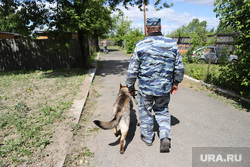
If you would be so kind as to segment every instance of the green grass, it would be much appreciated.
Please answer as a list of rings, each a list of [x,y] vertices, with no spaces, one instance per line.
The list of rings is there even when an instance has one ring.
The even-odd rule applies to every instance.
[[[204,64],[190,63],[185,63],[184,68],[185,66],[185,74],[199,80],[208,81],[209,81],[208,74],[208,64]],[[215,64],[211,64],[210,67],[209,71],[210,77],[212,76],[216,78],[218,78],[220,74],[220,66]]]
[[[90,56],[88,60],[89,64],[92,64],[97,56],[97,53],[96,52]]]
[[[75,153],[67,155],[66,160],[63,165],[63,167],[74,166],[92,166],[89,161],[90,158],[94,157],[94,153],[89,150],[89,148],[85,147],[84,147],[80,150],[75,150]]]
[[[63,121],[67,116],[67,112],[71,106],[75,95],[77,93],[78,89],[84,78],[86,72],[79,69],[73,70],[60,70],[41,72],[43,71],[19,72],[0,72],[0,133],[0,149],[1,165],[12,166],[16,166],[24,161],[38,157],[38,153],[45,149],[47,145],[52,142],[52,136],[57,122]]]

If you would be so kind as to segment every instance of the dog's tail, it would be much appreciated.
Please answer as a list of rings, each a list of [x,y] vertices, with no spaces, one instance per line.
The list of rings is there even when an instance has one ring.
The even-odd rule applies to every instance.
[[[99,127],[105,130],[111,129],[117,126],[121,118],[122,117],[114,117],[111,121],[107,122],[99,121],[100,120],[95,120],[94,123]]]

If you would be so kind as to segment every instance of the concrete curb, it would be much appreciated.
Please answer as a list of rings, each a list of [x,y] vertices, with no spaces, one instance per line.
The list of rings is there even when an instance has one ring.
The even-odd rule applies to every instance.
[[[81,95],[83,95],[83,98],[79,100],[75,99],[71,108],[73,112],[72,111],[73,115],[74,123],[79,123],[80,117],[82,113],[84,106],[89,94],[89,90],[95,75],[97,68],[97,63],[99,59],[100,55],[100,53],[98,53],[98,54],[95,60],[94,59],[95,68],[89,69],[89,70],[85,77],[83,82],[81,83],[83,84],[85,89],[82,90]]]
[[[87,99],[89,94],[90,87],[92,83],[96,73],[97,67],[97,62],[98,62],[100,57],[100,53],[98,53],[96,58],[95,59],[93,63],[95,67],[96,68],[89,69],[88,73],[87,73],[85,78],[84,79],[82,83],[82,86],[80,92],[79,92],[81,97],[83,97],[83,98],[79,100],[80,99],[75,99],[70,109],[70,114],[72,117],[72,122],[76,124],[79,123],[80,118]],[[58,165],[59,163],[58,167],[63,167],[65,161],[65,159],[66,161],[67,151],[65,155],[62,156],[64,157],[63,161],[59,162]],[[73,140],[73,133],[71,137]]]
[[[228,95],[232,97],[240,99],[242,101],[250,104],[250,100],[246,98],[241,97],[240,94],[236,93],[235,92],[223,89],[220,87],[210,84],[204,82],[200,80],[198,80],[186,75],[184,75],[184,77],[195,82],[200,83],[203,85],[204,85],[210,88],[214,88],[221,93],[224,94]]]

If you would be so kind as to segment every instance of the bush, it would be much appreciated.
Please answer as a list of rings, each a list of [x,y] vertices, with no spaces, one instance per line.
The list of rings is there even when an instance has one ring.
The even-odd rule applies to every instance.
[[[207,69],[208,65],[206,64],[189,63],[185,63],[185,74],[194,78],[214,85],[219,86],[225,89],[231,90],[242,95],[244,97],[249,98],[250,96],[250,91],[248,86],[240,85],[241,81],[241,77],[240,75],[236,75],[237,67],[238,62],[232,65],[229,64],[225,65],[219,65],[211,64],[209,74],[207,73]]]
[[[122,43],[124,39],[124,37],[120,35],[116,35],[118,36],[115,36],[114,41],[115,45],[118,46],[122,46]]]
[[[144,37],[143,33],[138,29],[134,29],[130,31],[128,35],[125,35],[126,42],[125,40],[126,51],[127,53],[131,53],[133,52],[135,48],[135,44],[139,41],[143,39]]]

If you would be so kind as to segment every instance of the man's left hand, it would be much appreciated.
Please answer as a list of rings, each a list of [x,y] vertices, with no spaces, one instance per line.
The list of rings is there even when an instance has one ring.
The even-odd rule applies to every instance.
[[[176,94],[178,90],[178,86],[174,85],[173,85],[171,89],[171,94]]]

